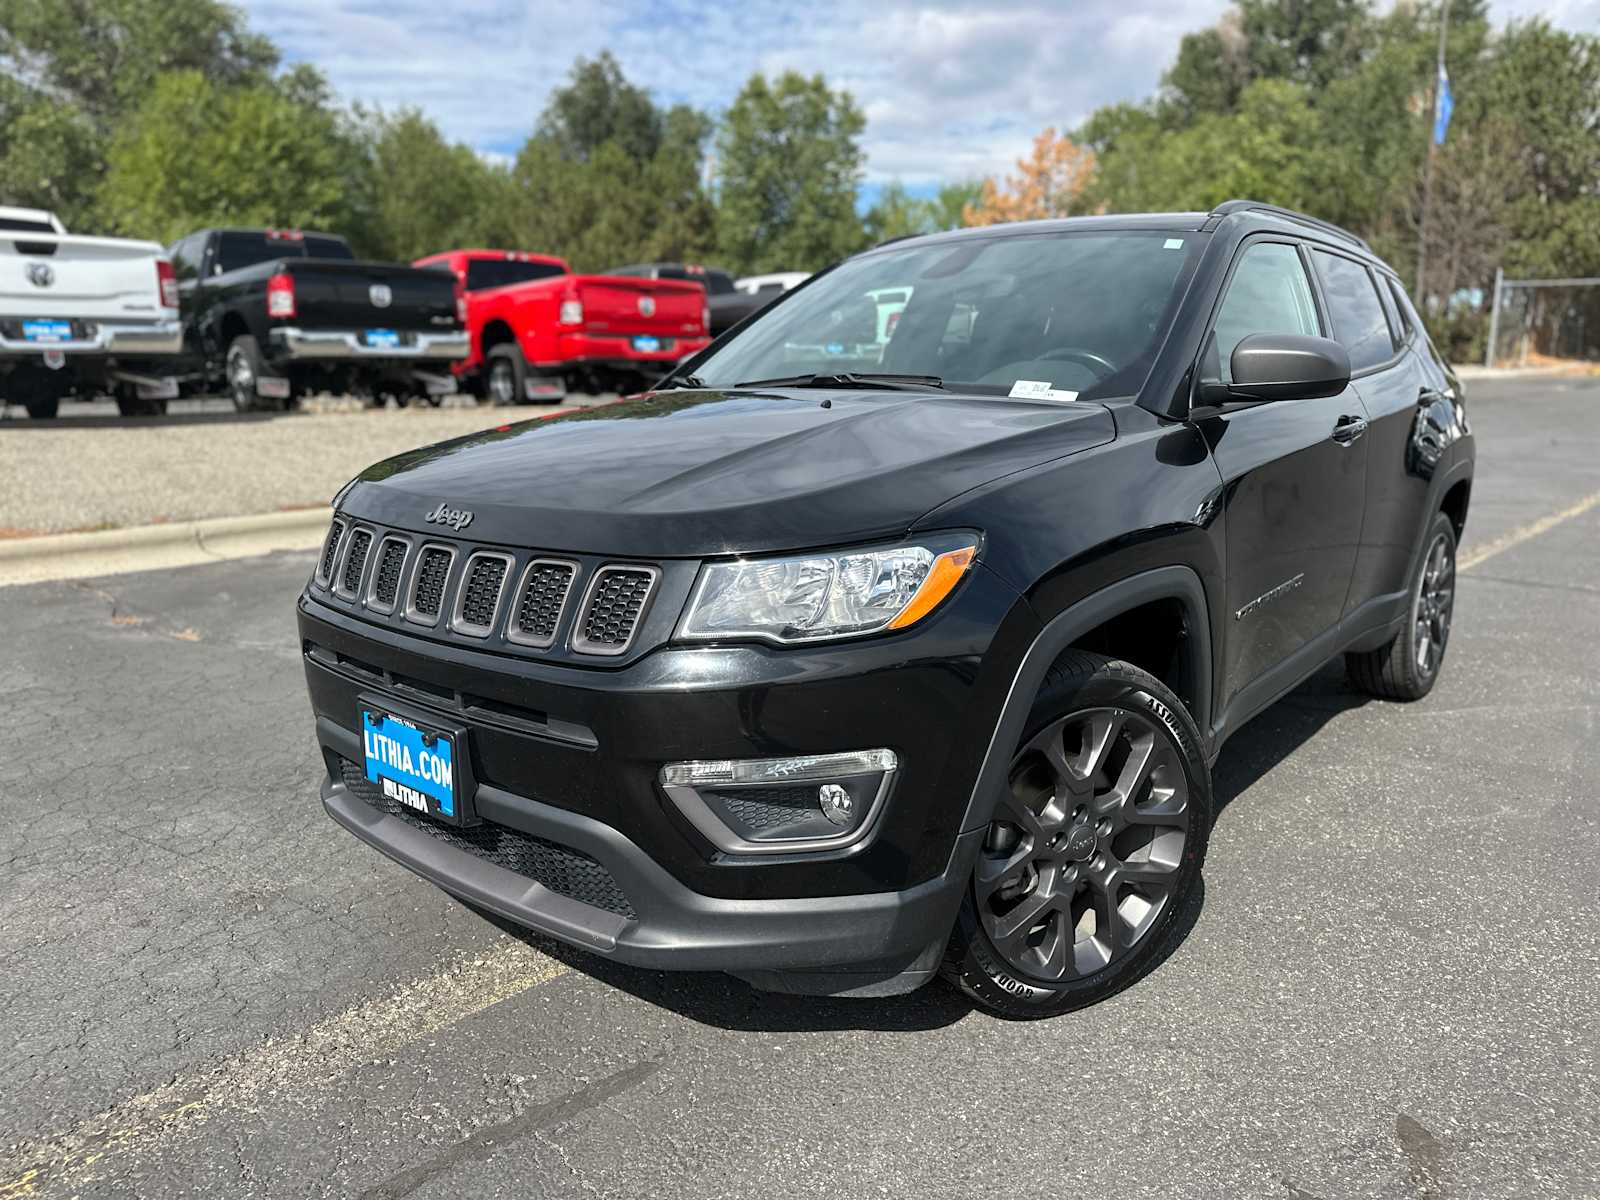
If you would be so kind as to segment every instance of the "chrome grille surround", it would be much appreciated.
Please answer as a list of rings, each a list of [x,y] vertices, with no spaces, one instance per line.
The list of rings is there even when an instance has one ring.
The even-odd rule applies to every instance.
[[[590,579],[571,639],[572,649],[581,654],[600,656],[618,656],[626,653],[644,620],[661,574],[660,569],[652,565],[632,563],[612,563],[599,567]]]
[[[438,625],[445,610],[449,582],[457,553],[454,547],[444,543],[426,542],[418,548],[406,593],[404,619],[415,624],[432,627]],[[426,585],[432,587],[432,575],[428,573],[432,562],[441,554],[445,556],[442,571],[438,578],[438,606],[431,614],[417,607],[418,592]]]
[[[399,534],[385,534],[379,542],[366,591],[365,607],[385,614],[394,612],[406,580],[406,569],[410,556],[411,542]],[[393,582],[387,598],[382,595],[385,580],[391,578]],[[394,559],[390,553],[398,549],[398,560]],[[391,574],[390,567],[391,560],[394,564]]]
[[[314,582],[324,588],[328,587],[342,546],[342,541],[348,526],[347,522],[341,518],[335,517],[330,525],[314,577]]]
[[[508,612],[505,631],[507,641],[539,650],[553,645],[579,572],[579,564],[565,559],[536,557],[529,561],[520,578]],[[534,613],[527,612],[530,592],[535,587],[546,594],[538,602],[538,608]],[[525,617],[535,617],[531,633],[525,626]],[[559,581],[549,576],[553,572],[565,572],[565,579]]]
[[[449,627],[454,632],[477,638],[487,637],[494,629],[515,563],[513,556],[505,552],[480,550],[470,554],[456,585],[456,592]],[[479,569],[486,567],[492,571],[495,563],[499,564],[499,576],[493,586],[494,596],[485,621],[476,621],[467,611],[469,605],[477,606],[480,598],[473,593],[479,582]]]
[[[367,526],[353,525],[344,539],[345,544],[340,553],[332,584],[334,594],[345,600],[355,602],[361,594],[361,585],[376,536],[375,530]]]

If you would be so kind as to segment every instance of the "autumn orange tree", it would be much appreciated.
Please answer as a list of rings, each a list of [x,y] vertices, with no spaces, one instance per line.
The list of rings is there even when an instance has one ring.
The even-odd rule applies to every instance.
[[[1096,170],[1096,157],[1091,149],[1077,144],[1048,126],[1035,139],[1031,155],[1017,161],[1018,174],[1007,177],[1002,187],[994,178],[986,179],[976,203],[965,206],[964,221],[968,226],[1071,215],[1082,210],[1081,198]]]

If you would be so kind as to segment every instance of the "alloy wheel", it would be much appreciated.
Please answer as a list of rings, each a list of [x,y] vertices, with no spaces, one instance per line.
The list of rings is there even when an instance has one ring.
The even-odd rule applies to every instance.
[[[1094,974],[1134,951],[1173,899],[1190,827],[1190,782],[1177,747],[1152,719],[1128,709],[1106,707],[1077,711],[1049,724],[1020,749],[1012,764],[1007,793],[998,806],[974,870],[974,898],[986,934],[1009,966],[1026,977],[1057,986]]]
[[[255,380],[253,368],[246,354],[236,351],[229,357],[227,371],[230,389],[236,408],[243,411],[255,405]]]
[[[500,358],[491,365],[489,380],[489,390],[492,401],[497,405],[506,406],[516,403],[515,388],[515,375],[510,363]]]
[[[1441,532],[1431,545],[1420,582],[1415,619],[1415,659],[1418,672],[1430,677],[1437,671],[1448,639],[1453,608],[1455,565],[1454,553],[1450,538]]]

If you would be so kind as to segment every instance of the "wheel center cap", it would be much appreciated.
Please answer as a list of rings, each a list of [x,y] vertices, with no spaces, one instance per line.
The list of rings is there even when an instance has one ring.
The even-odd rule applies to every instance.
[[[1073,827],[1064,837],[1060,845],[1061,852],[1066,859],[1079,863],[1089,858],[1095,850],[1097,839],[1094,827],[1087,825],[1079,825]]]

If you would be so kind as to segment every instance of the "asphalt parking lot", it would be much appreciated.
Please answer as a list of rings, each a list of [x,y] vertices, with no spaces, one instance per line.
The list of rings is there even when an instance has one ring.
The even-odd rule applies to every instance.
[[[357,843],[326,819],[291,610],[312,553],[0,591],[10,623],[0,667],[9,745],[0,759],[0,1011],[0,1200],[37,1196],[932,1196],[1015,1195],[1446,1199],[1600,1196],[1600,379],[1477,383],[1468,392],[1480,453],[1452,640],[1440,686],[1415,706],[1364,700],[1331,667],[1236,735],[1217,764],[1219,822],[1181,944],[1143,983],[1098,1007],[1043,1023],[1009,1024],[974,1011],[942,983],[895,1001],[829,1001],[763,995],[727,978],[641,972],[505,933]]]

